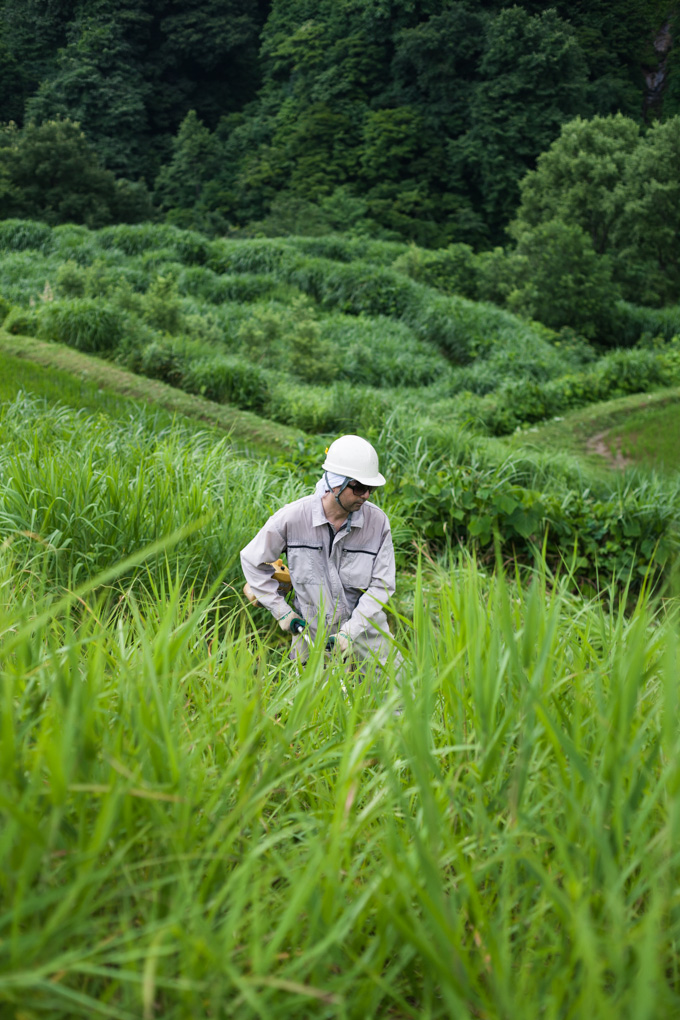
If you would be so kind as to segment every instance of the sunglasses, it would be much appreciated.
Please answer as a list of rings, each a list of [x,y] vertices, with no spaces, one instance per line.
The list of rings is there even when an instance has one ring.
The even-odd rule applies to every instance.
[[[365,492],[369,495],[378,487],[376,486],[365,485],[355,480],[353,480],[347,483],[347,488],[351,489],[354,494],[361,495]]]

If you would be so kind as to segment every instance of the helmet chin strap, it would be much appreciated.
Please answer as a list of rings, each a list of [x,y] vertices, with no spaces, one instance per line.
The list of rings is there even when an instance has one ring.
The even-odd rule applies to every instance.
[[[348,485],[350,480],[350,478],[346,476],[344,482],[340,487],[337,493],[334,493],[328,478],[328,473],[327,471],[323,473],[330,491],[333,492],[334,498],[337,503],[343,511],[344,513],[349,514],[351,511],[344,507],[339,497]]]

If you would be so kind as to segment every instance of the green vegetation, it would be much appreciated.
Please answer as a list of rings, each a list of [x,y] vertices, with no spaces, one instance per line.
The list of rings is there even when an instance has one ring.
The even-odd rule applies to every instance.
[[[571,331],[554,332],[486,302],[472,302],[454,292],[464,271],[471,290],[476,276],[489,271],[488,257],[451,249],[439,256],[394,243],[359,241],[344,238],[230,241],[162,225],[119,226],[94,232],[71,226],[53,228],[30,221],[7,220],[0,227],[0,289],[5,301],[5,329],[12,334],[30,334],[67,343],[81,350],[107,353],[137,372],[218,401],[228,401],[307,432],[331,431],[347,422],[366,432],[382,422],[387,409],[403,408],[408,415],[433,411],[438,421],[471,421],[495,435],[609,396],[675,384],[679,377],[678,347],[671,342],[680,329],[678,308],[644,309],[620,302],[616,308],[622,342],[629,346],[655,335],[658,347],[613,352],[597,361],[597,351]]]
[[[677,384],[680,379],[680,353],[676,341],[647,343],[601,356],[581,338],[552,332],[494,306],[447,294],[404,276],[403,266],[419,265],[419,251],[392,243],[342,240],[214,240],[169,226],[116,226],[97,231],[6,220],[0,234],[7,253],[0,260],[0,289],[5,294],[5,327],[17,351],[26,332],[70,344],[75,350],[104,354],[137,373],[229,408],[236,404],[250,419],[227,413],[239,439],[252,439],[291,467],[316,471],[325,440],[308,437],[350,431],[373,437],[390,462],[392,444],[420,451],[396,460],[386,496],[400,525],[397,544],[401,563],[408,561],[412,541],[427,541],[435,553],[460,540],[491,556],[496,535],[504,553],[530,563],[541,544],[553,570],[568,564],[580,581],[596,587],[598,578],[630,578],[639,586],[653,559],[660,567],[670,562],[675,542],[676,482],[585,480],[575,465],[509,455],[473,439],[473,433],[501,435],[603,398]],[[204,410],[204,420],[226,420],[220,410]],[[262,415],[286,428],[285,435],[260,420]]]
[[[456,0],[271,0],[0,1],[0,423],[0,1014],[19,1020],[221,1017],[516,1017],[649,1020],[678,1014],[680,743],[677,708],[680,521],[680,247],[680,23],[677,2],[590,0],[589,4]],[[268,613],[244,600],[238,552],[274,509],[312,490],[330,437],[356,431],[375,443],[387,484],[374,496],[390,515],[399,577],[389,627],[404,667],[354,673],[318,645],[303,668],[287,660],[288,642]]]
[[[155,427],[147,417],[115,422],[21,398],[2,407],[1,516],[2,788],[0,999],[13,1011],[58,1018],[218,1015],[228,1001],[232,1016],[520,1015],[535,1005],[549,1015],[638,1017],[642,999],[652,1016],[674,1015],[680,998],[676,977],[678,854],[673,820],[678,812],[677,621],[672,603],[657,607],[646,595],[627,614],[617,599],[584,601],[539,568],[526,583],[486,575],[468,556],[454,557],[412,579],[412,611],[394,623],[408,665],[402,689],[394,688],[391,671],[349,679],[315,653],[300,676],[284,656],[279,628],[255,618],[228,588],[205,587],[234,577],[236,550],[272,504],[300,492],[300,478],[241,460],[206,436]]]
[[[26,337],[11,337],[0,333],[0,363],[2,370],[0,381],[0,399],[13,399],[20,389],[44,398],[50,404],[65,403],[72,408],[102,411],[110,417],[128,417],[139,409],[139,403],[150,404],[156,420],[168,426],[179,416],[187,426],[197,423],[228,433],[235,446],[269,458],[273,449],[287,450],[296,448],[300,436],[298,432],[259,418],[230,406],[220,406],[181,392],[163,383],[138,378],[125,371],[63,347]]]
[[[636,1015],[643,996],[652,1015],[673,1015],[680,996],[675,978],[677,855],[673,828],[680,743],[676,717],[678,476],[606,478],[561,455],[508,449],[440,414],[443,405],[497,399],[497,393],[443,396],[463,378],[487,384],[517,361],[517,409],[522,373],[557,384],[564,369],[613,380],[608,390],[659,380],[677,361],[675,344],[643,346],[601,357],[577,338],[559,337],[495,307],[438,292],[390,267],[412,249],[330,239],[311,251],[303,241],[216,242],[168,227],[50,228],[6,222],[0,273],[4,295],[0,472],[0,668],[2,672],[0,1002],[38,1017],[218,1014],[227,1000],[234,1016],[514,1015],[534,1003],[549,1016]],[[303,421],[324,421],[334,389],[347,423],[367,425],[390,483],[379,496],[392,521],[400,575],[391,624],[407,665],[398,690],[391,670],[348,678],[318,650],[300,676],[285,656],[285,640],[267,613],[244,606],[237,552],[270,512],[314,484],[326,439],[298,431]],[[296,430],[124,370],[125,364],[174,381],[214,387],[222,364],[265,381],[266,406]],[[174,409],[233,427],[235,438],[271,454],[254,462],[212,429],[170,416]],[[309,383],[290,354],[297,345],[336,379],[326,387]],[[367,388],[341,372],[407,375],[409,385]],[[72,347],[14,333],[17,327],[67,340]],[[165,405],[139,408],[107,387]],[[512,580],[497,566],[494,543],[512,565]],[[477,555],[451,551],[462,542]]]
[[[51,222],[78,221],[92,225],[148,218],[151,192],[156,214],[177,225],[221,234],[231,227],[277,235],[346,231],[440,247],[463,241],[477,248],[503,243],[519,199],[520,182],[569,121],[621,114],[639,126],[678,115],[678,4],[672,0],[599,0],[585,4],[556,0],[548,8],[531,0],[418,0],[318,1],[191,0],[180,12],[170,0],[67,0],[46,5],[22,0],[0,0],[0,43],[3,57],[0,90],[4,121],[16,124],[0,146],[1,216],[45,217]],[[37,183],[58,152],[64,166]],[[643,75],[662,75],[664,88],[654,90]],[[654,163],[639,164],[641,190]],[[87,177],[87,187],[78,184],[78,172]]]
[[[651,423],[665,416],[670,424],[668,431],[656,430],[656,437],[660,447],[668,439],[670,445],[674,443],[673,421],[680,395],[680,389],[674,388],[651,393],[638,394],[596,404],[523,430],[508,438],[506,444],[511,448],[532,446],[537,451],[558,450],[574,457],[594,470],[598,467],[609,474],[611,467],[622,468],[631,465],[621,459],[620,445],[616,437],[626,429],[629,422],[636,421],[644,432],[655,433],[655,428]],[[637,458],[628,454],[638,468],[653,467],[658,470],[662,465],[655,464],[650,446],[649,457],[646,453]],[[674,462],[674,457],[669,457],[666,462],[670,468]],[[604,443],[604,448],[599,444],[599,437]]]
[[[664,472],[671,472],[680,470],[680,451],[678,441],[680,434],[680,404],[675,403],[642,411],[635,415],[630,415],[623,426],[606,438],[610,446],[614,444],[620,450],[623,457],[634,463],[647,465]]]

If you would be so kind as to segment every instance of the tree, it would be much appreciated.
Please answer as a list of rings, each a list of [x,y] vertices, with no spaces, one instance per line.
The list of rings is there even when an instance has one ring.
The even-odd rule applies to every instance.
[[[459,175],[468,176],[477,184],[480,205],[494,236],[499,236],[517,206],[520,180],[558,133],[562,123],[582,111],[585,98],[586,65],[572,28],[551,9],[534,18],[519,6],[503,11],[489,23],[484,54],[480,66],[481,81],[476,85],[471,112],[471,127],[461,141],[450,146],[451,162],[460,164]]]
[[[184,119],[173,142],[173,152],[171,161],[162,168],[156,180],[154,190],[159,206],[166,211],[173,208],[185,210],[194,209],[202,204],[205,188],[217,171],[218,147],[215,137],[199,119],[192,109]]]
[[[415,107],[437,130],[449,138],[461,135],[469,128],[470,107],[483,46],[487,18],[465,2],[459,2],[413,27],[403,30],[395,36],[396,45],[392,68],[394,79],[394,91],[398,103]]]
[[[513,310],[538,320],[552,328],[570,327],[590,339],[611,342],[614,303],[621,296],[612,280],[611,266],[608,257],[596,254],[589,237],[581,227],[556,219],[543,223],[522,235],[517,245],[515,266],[519,267],[520,285],[508,296],[508,304]]]
[[[680,116],[655,124],[643,135],[635,122],[619,114],[612,117],[595,117],[588,121],[579,118],[563,127],[561,135],[538,160],[536,171],[528,173],[521,185],[521,203],[509,231],[521,247],[523,237],[543,224],[558,220],[575,225],[588,233],[595,253],[610,255],[615,280],[620,284],[624,296],[631,301],[654,304],[677,300],[680,284]]]
[[[172,136],[191,108],[214,130],[221,116],[240,109],[253,98],[259,85],[258,34],[268,6],[263,0],[182,0],[80,0],[27,0],[37,6],[63,9],[64,19],[58,44],[46,59],[30,58],[28,62],[37,69],[27,93],[26,119],[38,121],[57,118],[77,120],[98,151],[106,167],[121,176],[154,178],[170,150]],[[18,29],[11,36],[21,54],[31,52],[27,44],[16,42]],[[13,9],[20,0],[4,0]]]
[[[67,120],[47,122],[41,125],[29,124],[20,132],[15,125],[5,126],[0,145],[0,216],[34,218],[53,224],[69,222],[81,223],[93,228],[100,227],[113,221],[118,213],[125,209],[134,217],[135,213],[148,214],[149,206],[144,204],[131,185],[124,194],[113,174],[102,167],[94,150],[89,146],[79,125]]]
[[[631,296],[646,303],[677,302],[680,294],[680,115],[654,125],[642,138],[626,163],[622,188],[624,201],[621,212],[612,229],[620,275],[627,285]]]
[[[215,128],[221,116],[239,111],[254,99],[261,80],[259,56],[259,35],[271,4],[266,0],[144,0],[143,4],[153,16],[151,34],[145,56],[146,80],[154,84],[147,110],[154,131],[173,131],[192,108],[211,130]],[[130,0],[137,6],[141,0]]]
[[[0,0],[0,104],[3,120],[16,122],[20,127],[23,123],[26,103],[35,92],[42,81],[46,80],[54,71],[59,50],[68,43],[68,27],[74,16],[78,0]]]
[[[577,118],[564,125],[559,136],[538,159],[536,169],[527,173],[520,185],[520,203],[509,232],[516,238],[544,222],[556,219],[578,225],[589,234],[594,250],[600,254],[610,250],[612,229],[620,217],[625,201],[623,179],[631,155],[637,148],[640,134],[638,124],[620,114],[607,117],[594,117],[589,120]]]
[[[43,82],[26,106],[27,118],[38,123],[57,118],[74,120],[80,124],[88,139],[95,147],[104,165],[119,176],[138,177],[144,173],[147,163],[149,140],[149,129],[146,107],[152,87],[144,79],[139,46],[130,42],[128,37],[136,32],[146,33],[149,17],[123,8],[122,12],[114,14],[105,10],[96,18],[85,16],[73,24],[73,40],[60,55],[57,72]]]

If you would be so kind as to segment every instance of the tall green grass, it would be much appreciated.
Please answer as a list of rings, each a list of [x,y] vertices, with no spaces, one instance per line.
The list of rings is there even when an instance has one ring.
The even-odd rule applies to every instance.
[[[281,500],[301,495],[301,483],[283,469],[275,480],[264,467],[235,454],[227,441],[213,433],[184,428],[177,422],[159,423],[156,418],[140,410],[117,420],[75,411],[63,406],[46,407],[41,401],[21,393],[14,401],[0,405],[3,442],[0,452],[0,535],[6,546],[27,562],[39,557],[44,573],[57,585],[72,587],[146,545],[193,525],[177,552],[174,569],[182,576],[202,575],[209,582],[236,569],[239,550]],[[164,559],[158,556],[144,568],[156,579],[164,573]]]
[[[635,1020],[674,1016],[680,1006],[677,948],[680,935],[680,728],[677,710],[678,600],[669,586],[663,602],[614,586],[587,601],[543,566],[507,576],[465,555],[405,564],[390,622],[404,665],[352,675],[316,647],[303,670],[288,661],[286,640],[265,610],[252,610],[242,601],[238,551],[273,509],[308,490],[310,476],[284,461],[269,467],[241,459],[216,437],[138,415],[87,415],[22,396],[2,406],[0,472],[0,1010],[16,1017],[64,1018],[307,1017],[516,1017]],[[385,472],[396,479],[439,470],[431,446],[389,421],[378,440]],[[413,522],[393,492],[385,501],[400,550],[412,549]],[[476,440],[458,433],[448,465],[468,463]]]
[[[489,302],[467,300],[458,293],[445,293],[400,271],[405,258],[419,260],[423,253],[397,244],[344,238],[215,240],[165,224],[120,225],[97,231],[11,220],[0,230],[0,295],[6,328],[14,334],[37,335],[101,354],[176,387],[264,415],[292,428],[332,432],[338,411],[335,395],[328,399],[308,383],[351,385],[352,432],[373,428],[377,409],[368,406],[364,387],[385,391],[377,404],[402,407],[405,415],[474,422],[478,431],[500,435],[577,407],[617,395],[675,384],[680,373],[676,349],[616,351],[601,359],[590,345],[572,334],[559,335]],[[628,308],[621,336],[627,345],[652,328],[668,340],[676,332],[672,313]]]
[[[678,638],[674,619],[644,598],[628,616],[615,603],[580,602],[539,571],[527,586],[481,572],[472,561],[460,559],[416,582],[413,620],[397,627],[406,662],[400,689],[391,672],[351,678],[316,652],[300,675],[245,609],[223,616],[219,598],[199,599],[168,576],[113,606],[87,592],[53,606],[38,576],[18,572],[6,545],[0,555],[2,670],[0,769],[0,999],[13,1013],[52,1018],[232,1016],[240,1017],[515,1017],[639,1019],[675,1016],[680,1005],[677,945],[680,934],[680,736],[677,712]]]

